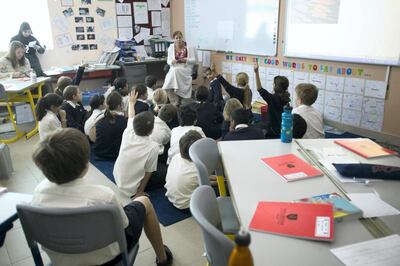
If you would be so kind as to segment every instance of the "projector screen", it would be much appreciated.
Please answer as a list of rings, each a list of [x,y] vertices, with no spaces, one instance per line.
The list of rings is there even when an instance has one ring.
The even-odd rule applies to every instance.
[[[400,0],[287,0],[284,56],[350,62],[389,65],[400,65]]]

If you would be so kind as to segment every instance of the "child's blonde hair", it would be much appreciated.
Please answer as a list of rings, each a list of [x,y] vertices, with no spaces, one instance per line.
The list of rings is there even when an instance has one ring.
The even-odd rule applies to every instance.
[[[252,99],[251,91],[249,85],[249,76],[244,72],[239,72],[236,76],[236,81],[238,86],[242,88],[243,88],[244,92],[243,103],[243,108],[246,109],[250,109],[251,107],[251,97]]]
[[[155,90],[153,96],[153,101],[155,105],[160,105],[167,104],[168,100],[167,94],[166,91],[160,88],[159,88]]]
[[[224,105],[223,116],[225,121],[231,121],[231,115],[233,112],[234,111],[238,109],[243,108],[243,106],[238,99],[234,98],[230,98],[232,99],[227,100],[225,106]]]

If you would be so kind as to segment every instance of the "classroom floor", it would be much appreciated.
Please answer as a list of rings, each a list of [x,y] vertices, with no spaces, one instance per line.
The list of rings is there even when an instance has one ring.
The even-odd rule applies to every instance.
[[[166,227],[160,225],[164,241],[170,248],[174,256],[174,265],[179,266],[189,265],[194,266],[200,265],[204,266],[207,262],[202,255],[204,252],[201,231],[193,218],[189,218],[173,225]],[[9,145],[14,168],[15,172],[10,180],[0,180],[0,186],[7,186],[9,191],[24,193],[32,193],[36,186],[44,177],[40,171],[34,164],[31,158],[34,146],[39,140],[38,134],[29,140],[22,139],[15,143]],[[26,243],[25,236],[18,220],[7,234],[4,246],[0,248],[0,265],[3,266],[30,266],[34,264],[30,251]],[[155,254],[143,231],[140,241],[140,249],[134,265],[155,265]],[[42,255],[45,265],[49,262],[47,255],[42,251]]]

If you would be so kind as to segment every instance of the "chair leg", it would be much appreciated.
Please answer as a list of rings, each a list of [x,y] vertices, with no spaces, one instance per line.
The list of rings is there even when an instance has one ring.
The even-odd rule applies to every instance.
[[[234,241],[235,237],[235,234],[225,234],[226,237],[232,241]]]
[[[223,197],[227,196],[226,190],[224,177],[219,175],[218,174],[217,179],[218,188],[220,196],[224,196]]]
[[[42,258],[38,247],[36,243],[31,249],[32,256],[34,260],[36,266],[44,266]]]
[[[0,141],[6,144],[8,144],[12,143],[16,141],[22,137],[24,136],[24,132],[21,132],[18,128],[16,124],[14,114],[12,110],[11,105],[10,103],[7,103],[7,108],[11,122],[12,122],[14,129],[16,133],[15,137],[8,139],[0,139]]]

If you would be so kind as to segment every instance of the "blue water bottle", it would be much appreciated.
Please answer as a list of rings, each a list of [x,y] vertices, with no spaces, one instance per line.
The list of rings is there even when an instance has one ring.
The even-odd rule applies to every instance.
[[[282,114],[281,133],[281,141],[284,143],[290,143],[292,142],[293,128],[293,121],[292,108],[289,104],[284,107],[284,111]]]

